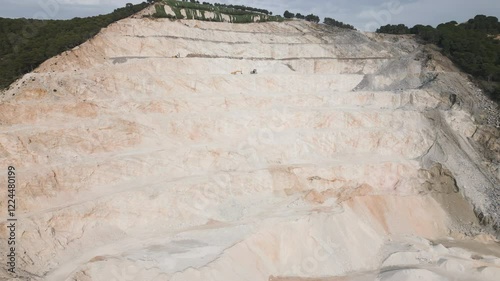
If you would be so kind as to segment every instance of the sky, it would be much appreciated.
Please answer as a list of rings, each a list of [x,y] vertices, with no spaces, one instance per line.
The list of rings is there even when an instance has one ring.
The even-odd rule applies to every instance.
[[[282,15],[285,10],[295,13],[308,14],[312,13],[317,15],[321,18],[330,17],[343,22],[354,25],[358,30],[373,31],[380,26],[388,24],[397,24],[401,23],[411,26],[416,24],[433,25],[454,20],[462,22],[473,17],[478,14],[500,17],[500,3],[496,0],[477,0],[473,1],[467,0],[220,0],[216,1],[202,0],[208,2],[228,3],[263,8]],[[46,19],[67,19],[75,17],[82,17],[108,13],[119,7],[123,7],[129,2],[136,4],[143,0],[0,0],[0,17],[16,18],[20,17]]]

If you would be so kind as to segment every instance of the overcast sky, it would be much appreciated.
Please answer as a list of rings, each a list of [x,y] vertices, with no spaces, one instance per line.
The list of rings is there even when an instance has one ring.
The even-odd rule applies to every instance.
[[[401,23],[411,26],[418,24],[429,24],[434,26],[440,23],[454,20],[462,22],[478,14],[482,14],[500,17],[500,5],[497,0],[477,0],[473,1],[467,0],[222,0],[216,1],[202,0],[208,2],[231,3],[268,9],[276,14],[282,14],[286,10],[295,13],[299,12],[303,14],[315,13],[322,18],[329,17],[351,24],[361,30],[373,30],[381,25]],[[143,1],[137,0],[0,0],[0,17],[11,17],[66,19],[76,17],[82,17],[108,13],[118,7],[123,7],[128,1],[135,4]]]

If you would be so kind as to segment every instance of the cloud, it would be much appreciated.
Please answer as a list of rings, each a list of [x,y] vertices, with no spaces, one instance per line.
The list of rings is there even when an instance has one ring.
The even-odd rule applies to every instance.
[[[203,0],[212,3],[217,2],[244,5],[267,9],[276,14],[282,14],[286,10],[295,13],[299,12],[303,14],[315,13],[322,18],[329,17],[354,25],[358,29],[372,31],[381,25],[402,23],[411,26],[418,24],[427,24],[434,25],[452,20],[461,22],[480,14],[500,16],[500,5],[496,5],[497,0],[478,0],[474,1],[462,0],[334,0],[242,0]],[[54,18],[59,19],[66,19],[78,16],[82,17],[108,13],[119,7],[124,7],[127,2],[139,3],[143,1],[131,0],[4,0],[0,13],[0,17]]]
[[[100,5],[104,3],[100,0],[58,0],[56,1],[62,5],[80,5],[85,6]],[[110,1],[108,2],[112,2],[114,1]]]

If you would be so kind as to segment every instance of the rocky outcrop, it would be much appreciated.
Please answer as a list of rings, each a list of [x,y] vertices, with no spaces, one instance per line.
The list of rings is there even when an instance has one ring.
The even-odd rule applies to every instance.
[[[299,21],[239,25],[213,22],[154,20],[137,16],[117,22],[83,45],[49,60],[4,91],[0,107],[0,166],[14,165],[18,171],[18,280],[417,280],[494,280],[500,269],[500,251],[495,238],[499,224],[498,132],[492,123],[481,122],[470,91],[478,91],[446,59],[409,37],[384,36],[330,28]],[[1,221],[0,237],[7,238],[6,221]],[[1,278],[14,278],[9,272],[0,271]],[[0,201],[2,211],[6,209],[5,201]]]

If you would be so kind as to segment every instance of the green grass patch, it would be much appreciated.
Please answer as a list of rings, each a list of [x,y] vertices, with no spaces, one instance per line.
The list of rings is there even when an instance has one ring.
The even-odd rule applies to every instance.
[[[153,15],[153,17],[160,18],[168,18],[168,16],[165,10],[164,5],[155,5],[155,9],[156,11]]]
[[[234,23],[249,23],[254,22],[254,17],[257,15],[251,14],[248,14],[244,15],[232,15],[231,17],[231,21]]]
[[[189,20],[193,19],[193,10],[191,9],[184,9],[186,15],[186,19],[191,19]]]
[[[179,19],[183,19],[184,17],[182,13],[181,14],[181,9],[177,7],[173,6],[171,6],[171,8],[174,13],[176,18]]]

